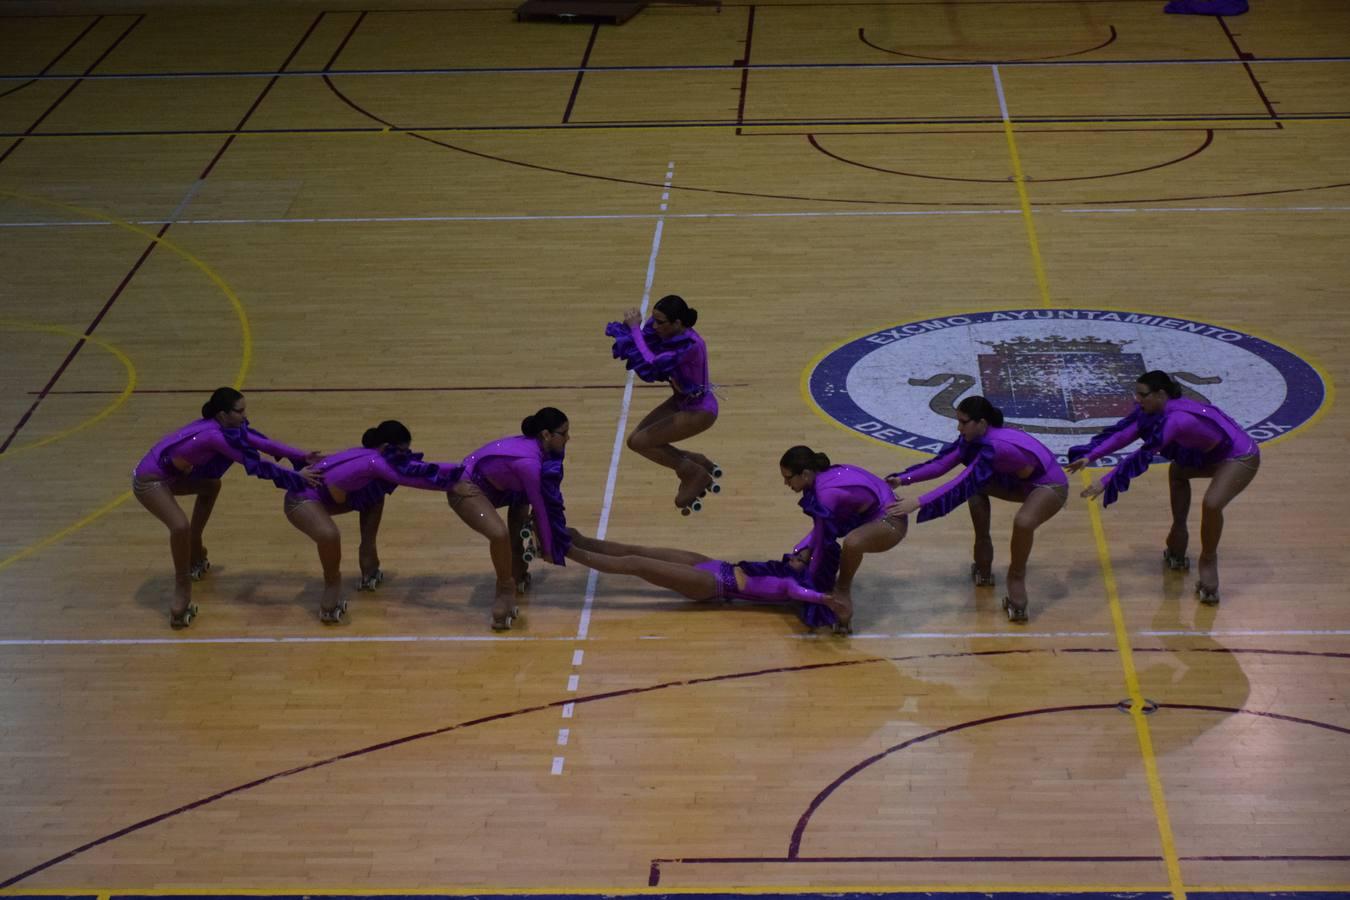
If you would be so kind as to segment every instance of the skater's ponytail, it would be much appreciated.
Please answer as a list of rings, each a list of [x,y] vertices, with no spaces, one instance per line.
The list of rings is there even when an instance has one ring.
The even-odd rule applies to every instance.
[[[830,468],[831,464],[828,456],[824,453],[819,453],[804,445],[797,445],[785,452],[780,460],[780,467],[795,475],[807,470],[821,472]]]
[[[215,390],[208,401],[202,407],[200,416],[204,419],[211,418],[220,413],[229,413],[234,411],[235,404],[244,396],[232,387],[220,387]]]
[[[366,430],[362,437],[362,446],[367,449],[375,449],[387,444],[394,445],[410,444],[412,439],[410,432],[402,423],[396,420],[387,420],[374,427]]]
[[[1004,415],[1000,409],[982,396],[972,396],[964,399],[957,405],[957,410],[967,416],[973,421],[984,421],[993,427],[1002,427],[1004,423]]]
[[[543,431],[555,432],[568,421],[567,416],[557,408],[547,407],[539,409],[535,414],[525,417],[521,424],[521,433],[526,436],[537,437]]]
[[[1136,382],[1148,388],[1150,393],[1161,390],[1165,392],[1169,398],[1176,399],[1182,397],[1182,388],[1163,370],[1152,370],[1138,377]]]
[[[671,294],[661,298],[655,305],[655,309],[663,313],[668,320],[681,322],[685,327],[694,327],[698,317],[698,312],[689,306],[681,296]]]

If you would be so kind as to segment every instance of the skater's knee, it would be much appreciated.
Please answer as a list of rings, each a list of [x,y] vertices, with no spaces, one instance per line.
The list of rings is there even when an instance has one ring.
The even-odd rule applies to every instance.
[[[168,527],[171,539],[176,540],[190,538],[191,534],[190,522],[185,517],[181,517],[169,523]]]
[[[651,445],[650,441],[645,438],[642,432],[635,431],[628,436],[626,443],[628,448],[636,452],[640,452],[649,448]]]
[[[1204,514],[1211,515],[1221,514],[1228,502],[1230,498],[1207,495],[1202,502],[1202,510]]]

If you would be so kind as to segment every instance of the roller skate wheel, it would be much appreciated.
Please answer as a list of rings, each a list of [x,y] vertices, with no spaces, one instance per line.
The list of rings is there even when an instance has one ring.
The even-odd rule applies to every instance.
[[[714,479],[719,479],[723,477],[724,473],[721,467],[714,463],[710,473]]]
[[[690,504],[689,509],[693,512],[698,512],[702,510],[703,506],[701,500],[696,499]]]
[[[720,493],[722,489],[720,483],[715,481],[709,486],[708,491],[714,494]]]
[[[527,542],[531,540],[533,536],[532,529],[525,527],[520,530],[519,535],[522,540]]]
[[[692,514],[693,511],[691,507],[686,506],[680,508],[681,515],[686,517]]]
[[[522,560],[526,563],[530,563],[535,559],[535,555],[531,551],[527,550],[522,554]]]

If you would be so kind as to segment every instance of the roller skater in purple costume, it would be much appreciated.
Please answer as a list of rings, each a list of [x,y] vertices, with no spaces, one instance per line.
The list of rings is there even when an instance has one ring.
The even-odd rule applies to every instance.
[[[201,578],[211,567],[201,538],[221,489],[220,477],[238,461],[251,476],[274,481],[278,486],[298,490],[319,481],[310,471],[288,471],[260,458],[260,453],[289,460],[297,469],[322,459],[320,452],[306,452],[272,440],[249,427],[244,396],[230,387],[218,388],[202,408],[202,417],[158,441],[133,470],[131,487],[138,502],[168,527],[175,574],[174,598],[170,612],[170,625],[175,628],[186,628],[199,611],[191,599],[191,583]],[[196,496],[190,523],[173,496]]]
[[[359,590],[372,591],[383,581],[376,541],[386,497],[401,485],[425,490],[448,491],[464,472],[456,463],[423,463],[421,454],[410,452],[411,434],[399,421],[387,420],[363,433],[362,446],[329,455],[312,470],[323,479],[322,485],[287,492],[283,509],[292,525],[315,541],[324,575],[324,595],[318,617],[326,624],[338,624],[344,620],[348,601],[340,596],[341,535],[332,517],[359,510],[361,539],[358,556],[362,575]]]
[[[945,515],[963,503],[968,504],[975,533],[974,560],[970,571],[976,586],[993,586],[993,545],[990,533],[990,497],[1021,504],[1014,520],[1007,577],[1008,594],[1002,602],[1010,622],[1027,622],[1026,568],[1036,529],[1064,507],[1068,493],[1067,480],[1049,449],[1033,438],[1017,430],[1003,427],[1003,413],[982,396],[971,396],[957,405],[958,440],[944,447],[934,459],[889,476],[886,481],[898,488],[941,476],[962,462],[966,467],[963,473],[943,486],[917,498],[902,498],[889,509],[892,514],[908,514],[917,510],[919,523]]]
[[[668,381],[674,394],[645,416],[626,440],[629,447],[645,457],[676,472],[680,480],[674,504],[686,515],[701,508],[700,496],[720,491],[721,468],[706,456],[677,448],[674,443],[704,432],[715,423],[719,407],[710,381],[705,341],[694,329],[699,314],[677,295],[668,295],[657,302],[647,326],[642,326],[638,309],[627,310],[623,322],[610,322],[605,334],[614,339],[613,355],[646,382]]]
[[[781,561],[732,563],[714,559],[692,551],[631,545],[586,537],[573,529],[568,529],[573,541],[567,557],[581,564],[605,573],[630,575],[697,601],[740,599],[761,602],[798,602],[802,604],[801,618],[809,625],[831,625],[837,620],[827,607],[832,599],[829,594],[813,589],[808,582],[809,548],[785,556]]]
[[[785,485],[802,496],[799,505],[813,520],[813,528],[794,548],[794,554],[810,549],[808,573],[814,583],[819,576],[820,567],[836,556],[829,550],[837,540],[843,542],[838,554],[839,568],[832,601],[826,603],[837,618],[836,633],[850,633],[853,610],[851,592],[852,580],[865,554],[885,552],[898,546],[907,531],[907,517],[889,512],[888,507],[896,501],[892,490],[883,479],[863,469],[846,465],[832,465],[827,455],[798,444],[785,452],[779,463]]]
[[[547,406],[522,421],[520,435],[498,440],[478,449],[463,460],[464,474],[447,495],[451,508],[468,526],[488,539],[496,579],[491,628],[506,631],[520,614],[514,597],[528,588],[529,578],[522,537],[528,511],[532,511],[534,539],[544,560],[563,566],[570,543],[565,520],[561,487],[564,451],[569,438],[570,423],[563,412]],[[507,523],[495,510],[508,507]]]
[[[1183,398],[1181,389],[1165,371],[1153,370],[1140,376],[1135,386],[1137,408],[1131,414],[1092,438],[1088,444],[1070,448],[1068,472],[1076,472],[1095,460],[1142,438],[1143,445],[1122,460],[1113,470],[1080,494],[1089,499],[1104,494],[1103,507],[1111,505],[1128,487],[1131,479],[1147,470],[1155,454],[1172,461],[1169,471],[1170,500],[1173,519],[1163,553],[1165,565],[1176,571],[1189,568],[1187,519],[1191,501],[1191,479],[1211,478],[1202,502],[1201,549],[1196,595],[1204,604],[1219,603],[1218,547],[1222,533],[1225,507],[1250,484],[1260,467],[1259,445],[1232,419],[1216,407]]]

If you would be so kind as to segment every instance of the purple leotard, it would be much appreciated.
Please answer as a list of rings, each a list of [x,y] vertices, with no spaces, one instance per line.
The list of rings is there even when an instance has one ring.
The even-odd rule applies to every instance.
[[[835,465],[816,474],[813,485],[803,490],[799,505],[814,522],[811,531],[793,547],[793,553],[810,548],[811,559],[807,569],[807,583],[816,590],[827,592],[833,588],[838,566],[840,551],[837,542],[857,527],[886,517],[886,509],[895,499],[892,489],[883,479],[863,469],[848,465]]]
[[[686,328],[682,334],[664,341],[656,333],[651,319],[643,327],[617,322],[608,323],[605,334],[615,340],[612,350],[614,358],[624,360],[626,366],[645,382],[668,381],[679,400],[680,410],[718,413],[718,405],[710,378],[706,345],[701,336],[692,328]]]
[[[344,508],[363,510],[376,506],[400,485],[426,490],[447,491],[462,477],[465,468],[457,463],[422,463],[422,455],[390,448],[384,451],[359,447],[332,454],[313,467],[324,480],[321,486],[306,486],[303,490],[287,492],[287,500],[294,502],[317,501],[331,510]],[[344,501],[339,503],[334,496],[344,496]]]
[[[1142,439],[1142,445],[1121,461],[1104,479],[1103,507],[1108,506],[1127,490],[1131,479],[1145,472],[1156,454],[1187,468],[1204,468],[1229,459],[1259,454],[1258,444],[1235,421],[1216,407],[1183,397],[1167,400],[1162,411],[1156,414],[1145,414],[1138,405],[1132,413],[1093,437],[1088,444],[1071,447],[1067,454],[1071,462],[1084,457],[1090,462],[1120,449],[1137,439]]]
[[[735,564],[720,560],[711,560],[697,564],[693,567],[713,574],[718,580],[717,599],[739,599],[757,602],[800,602],[809,607],[822,604],[825,594],[810,588],[806,581],[803,567],[789,568],[786,556],[783,562],[773,561],[761,563],[741,562]],[[810,617],[803,610],[801,618],[813,626],[823,624],[833,624],[835,618],[828,608],[823,608],[824,617]],[[746,574],[744,590],[738,586],[735,571],[738,567]],[[782,567],[788,571],[779,572]]]
[[[246,419],[240,428],[225,429],[215,418],[197,420],[166,436],[154,445],[134,469],[133,476],[138,479],[163,481],[185,476],[200,479],[218,479],[236,462],[242,464],[248,474],[274,483],[289,490],[302,490],[307,485],[297,472],[287,470],[260,458],[260,453],[265,453],[277,459],[287,459],[298,469],[305,465],[306,452],[270,439],[249,427]],[[181,472],[173,463],[174,458],[182,459],[193,467],[188,473]]]
[[[522,502],[530,503],[535,524],[535,534],[542,557],[558,565],[565,565],[565,556],[572,543],[566,528],[561,482],[563,477],[563,458],[546,456],[538,440],[528,436],[512,436],[495,441],[476,450],[463,460],[464,475],[480,488],[496,508]]]
[[[982,438],[972,443],[962,438],[945,446],[932,460],[912,466],[892,477],[898,476],[903,486],[939,477],[961,463],[967,466],[961,475],[919,498],[920,506],[916,520],[921,523],[945,515],[985,489],[991,483],[1010,492],[1026,491],[1039,486],[1067,486],[1067,479],[1050,450],[1034,438],[1016,429],[990,426]],[[1025,479],[1016,474],[1029,467],[1033,469]]]

